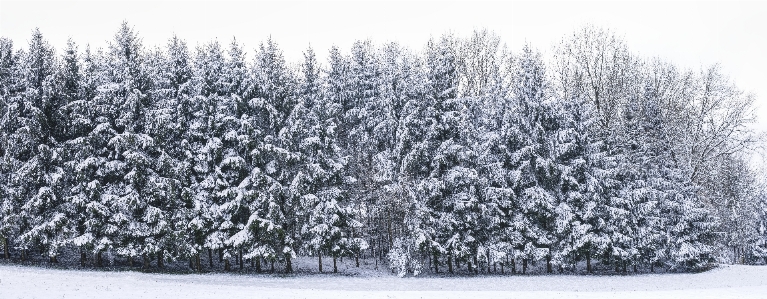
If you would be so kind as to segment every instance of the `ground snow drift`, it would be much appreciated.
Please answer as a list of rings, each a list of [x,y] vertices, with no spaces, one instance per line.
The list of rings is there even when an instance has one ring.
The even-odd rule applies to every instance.
[[[182,298],[361,298],[369,299],[380,298],[468,298],[472,299],[489,298],[708,298],[767,298],[767,266],[724,266],[701,274],[665,274],[618,276],[584,276],[562,275],[538,276],[498,276],[441,278],[437,277],[399,278],[392,276],[366,277],[354,277],[324,274],[283,277],[263,275],[193,274],[184,275],[162,274],[148,274],[137,272],[112,272],[64,270],[2,265],[0,269],[0,298],[161,298],[165,299]]]

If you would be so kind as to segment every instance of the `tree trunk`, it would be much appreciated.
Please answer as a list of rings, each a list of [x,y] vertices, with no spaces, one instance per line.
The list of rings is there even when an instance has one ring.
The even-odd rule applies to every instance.
[[[243,270],[243,254],[242,249],[239,249],[238,253],[238,257],[239,270]]]
[[[447,259],[448,269],[450,274],[453,274],[452,255],[448,255]]]
[[[517,259],[513,258],[511,259],[512,273],[512,274],[516,274],[516,260]]]
[[[81,267],[85,267],[86,255],[86,254],[85,250],[81,248],[80,261],[80,263]]]
[[[650,266],[651,273],[652,271],[654,274],[654,263],[651,263]]]
[[[226,271],[230,271],[231,269],[231,267],[229,259],[228,258],[224,260],[224,270]]]
[[[437,254],[436,252],[433,252],[433,260],[435,273],[439,274],[439,263],[438,259]]]
[[[262,271],[261,266],[261,257],[256,257],[255,264],[257,274],[258,273],[260,273]]]
[[[587,254],[586,258],[587,264],[587,273],[591,273],[592,271],[591,262],[591,258],[590,251],[588,251]]]
[[[225,262],[224,261],[224,254],[222,249],[218,249],[219,257],[219,263]]]
[[[148,270],[149,268],[149,257],[145,254],[142,255],[142,260],[143,262],[142,267],[144,270]]]
[[[551,262],[551,256],[549,253],[546,257],[547,269],[547,273],[551,273],[553,272]]]
[[[96,261],[97,267],[101,267],[103,266],[102,257],[102,252],[100,250],[97,252]]]
[[[355,263],[357,268],[359,268],[359,254],[355,254]]]
[[[460,271],[460,257],[456,257],[455,259],[455,263],[457,271]]]
[[[285,272],[288,273],[292,273],[293,269],[292,268],[292,263],[290,255],[287,255],[286,258],[286,265]]]
[[[479,270],[478,260],[476,255],[473,256],[474,264],[474,270],[475,274],[478,274]]]
[[[526,274],[527,267],[528,263],[528,261],[525,257],[525,259],[523,259],[523,274]]]
[[[197,253],[195,258],[196,262],[196,266],[197,272],[202,272],[201,263],[201,258],[200,253]]]
[[[164,268],[164,250],[161,249],[158,254],[157,259],[157,265],[160,269]]]
[[[623,261],[623,267],[622,271],[625,275],[627,272],[627,261]]]
[[[334,254],[333,259],[333,265],[334,269],[333,272],[336,273],[338,272],[337,267],[337,258]]]
[[[26,249],[22,249],[21,252],[21,260],[22,262],[26,261]]]
[[[5,237],[3,238],[4,256],[5,259],[10,259],[9,248],[9,244],[8,239],[9,238]]]
[[[129,256],[128,259],[129,267],[132,268],[133,266],[133,256]]]
[[[471,273],[472,271],[472,265],[471,260],[467,260],[467,269],[468,273]]]
[[[633,272],[636,273],[637,271],[637,266],[635,263],[633,266]]]
[[[318,253],[318,264],[319,272],[322,273],[323,271],[322,258],[321,253]]]
[[[273,273],[275,272],[274,264],[274,260],[272,259],[270,262],[270,272]]]
[[[491,260],[490,255],[490,250],[488,249],[486,250],[487,266],[487,273],[490,273]]]

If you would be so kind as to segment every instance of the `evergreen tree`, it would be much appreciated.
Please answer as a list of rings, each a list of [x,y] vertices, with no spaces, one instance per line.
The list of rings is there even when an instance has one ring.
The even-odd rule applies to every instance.
[[[21,66],[19,62],[20,53],[14,53],[13,42],[6,38],[0,38],[0,87],[0,123],[0,160],[0,195],[2,199],[0,203],[0,232],[2,236],[3,258],[10,259],[10,248],[14,238],[18,233],[18,210],[20,206],[14,191],[11,180],[13,171],[17,164],[14,146],[9,141],[19,124],[16,117],[19,107],[19,95],[22,85]]]
[[[19,99],[18,114],[14,116],[20,121],[20,126],[11,134],[9,142],[18,143],[18,148],[13,152],[19,163],[11,182],[15,188],[14,192],[21,204],[19,212],[20,237],[18,246],[24,251],[36,245],[44,246],[45,252],[53,261],[68,238],[68,220],[64,212],[63,178],[64,172],[62,166],[60,145],[63,125],[60,109],[62,102],[56,84],[57,63],[53,49],[43,38],[39,30],[35,30],[30,41],[28,53],[22,58],[24,86],[25,90]],[[23,259],[27,255],[23,252]]]

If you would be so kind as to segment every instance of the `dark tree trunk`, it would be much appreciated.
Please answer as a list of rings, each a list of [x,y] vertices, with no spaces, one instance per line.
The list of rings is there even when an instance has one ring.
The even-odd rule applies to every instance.
[[[323,272],[322,257],[320,252],[318,255],[318,264],[319,272],[321,273]]]
[[[437,254],[436,252],[433,252],[433,260],[435,273],[439,273],[439,263],[438,259]]]
[[[550,254],[546,256],[547,269],[547,273],[553,273],[551,262],[551,256]]]
[[[292,268],[292,264],[291,257],[292,256],[288,255],[286,257],[286,265],[285,272],[288,273],[292,273],[293,269]]]
[[[261,257],[256,257],[255,264],[257,274],[258,272],[259,274],[262,270],[261,265]]]
[[[635,263],[633,266],[633,272],[636,273],[637,271],[637,266]]]
[[[471,260],[468,260],[466,261],[467,265],[467,269],[468,273],[471,273],[472,271],[472,264]]]
[[[523,274],[526,274],[527,267],[528,263],[528,261],[525,257],[525,259],[523,259]]]
[[[356,254],[355,257],[355,263],[357,268],[359,268],[359,254]]]
[[[447,260],[448,269],[450,274],[454,274],[453,273],[452,255],[448,255]]]
[[[270,263],[270,272],[273,273],[275,272],[274,261],[275,260],[271,260]]]
[[[9,242],[7,237],[4,237],[3,239],[4,257],[6,259],[10,259],[9,246]]]
[[[129,256],[128,259],[129,267],[131,267],[132,269],[133,265],[133,256]]]
[[[512,274],[516,274],[516,259],[514,258],[512,258],[511,262],[512,270]]]
[[[592,271],[591,262],[591,258],[590,251],[591,250],[587,251],[586,259],[587,263],[587,273],[591,273]]]
[[[231,267],[229,259],[228,258],[224,260],[224,270],[226,271],[230,271],[231,269]]]
[[[219,263],[225,262],[224,261],[224,254],[222,249],[218,249],[219,259]]]
[[[333,268],[334,268],[333,272],[336,273],[338,272],[337,267],[337,258],[334,254],[333,259]]]
[[[102,257],[102,253],[100,250],[97,252],[96,259],[96,263],[97,267],[102,267],[103,265]]]
[[[158,252],[157,261],[157,265],[160,269],[164,268],[164,250],[161,249],[159,253]]]
[[[201,264],[201,258],[200,253],[197,253],[195,256],[196,264],[196,268],[197,272],[202,272]]]
[[[477,257],[475,254],[473,258],[474,262],[474,273],[477,274],[478,274],[479,270],[479,266]]]
[[[81,267],[85,267],[86,258],[86,254],[85,250],[81,248],[80,261],[80,263]]]
[[[149,268],[150,261],[148,256],[145,254],[142,255],[142,260],[143,262],[142,267],[144,270],[148,270]]]
[[[650,266],[651,273],[652,271],[654,274],[654,263],[651,263]]]
[[[213,266],[212,249],[208,249],[208,256],[209,262],[209,266],[212,270]]]
[[[460,257],[456,257],[455,260],[456,269],[459,271],[460,271]]]
[[[487,273],[490,273],[491,260],[490,255],[490,250],[488,249],[486,250],[487,264]]]
[[[238,253],[238,257],[239,270],[243,270],[243,254],[242,249],[239,249]]]

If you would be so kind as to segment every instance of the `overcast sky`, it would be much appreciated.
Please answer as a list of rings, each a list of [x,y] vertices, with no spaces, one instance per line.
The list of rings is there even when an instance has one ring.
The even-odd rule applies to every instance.
[[[59,50],[70,36],[79,44],[102,48],[112,38],[123,20],[127,20],[143,39],[145,46],[163,45],[175,33],[192,46],[215,39],[227,44],[235,36],[250,54],[269,34],[279,43],[289,61],[299,61],[301,52],[311,44],[321,58],[334,43],[347,52],[354,40],[370,38],[376,42],[397,41],[414,49],[421,49],[430,36],[438,36],[447,31],[466,36],[474,29],[485,28],[494,31],[515,51],[527,42],[546,53],[564,37],[587,23],[608,28],[623,36],[632,51],[646,57],[659,56],[683,67],[696,69],[719,62],[725,71],[743,90],[755,93],[758,97],[760,127],[767,127],[767,45],[765,31],[767,27],[767,5],[755,2],[674,2],[447,2],[368,2],[191,2],[82,2],[0,1],[0,35],[11,38],[18,47],[26,47],[33,28],[39,27],[44,36]]]

